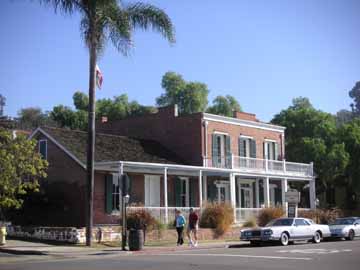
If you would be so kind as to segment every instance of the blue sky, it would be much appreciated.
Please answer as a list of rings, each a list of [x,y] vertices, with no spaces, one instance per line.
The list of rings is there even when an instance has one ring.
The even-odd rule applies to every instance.
[[[104,77],[103,89],[97,92],[97,98],[110,97],[124,93],[143,104],[154,105],[156,97],[163,93],[160,84],[163,74],[167,71],[179,72],[187,80],[193,80],[206,83],[210,89],[209,102],[216,96],[229,94],[236,97],[246,112],[256,113],[261,120],[268,121],[282,109],[290,105],[292,98],[299,96],[308,96],[315,107],[333,113],[349,106],[351,100],[347,93],[360,78],[360,1],[342,0],[284,0],[260,1],[226,0],[222,1],[202,0],[163,1],[158,0],[150,2],[164,9],[172,19],[176,29],[177,44],[170,46],[158,33],[137,31],[134,38],[135,46],[130,57],[126,58],[116,52],[110,43],[99,61]],[[2,0],[0,6],[0,60],[0,93],[7,98],[5,113],[15,117],[20,108],[36,106],[48,111],[58,104],[72,105],[72,95],[76,90],[88,92],[88,54],[79,31],[79,16],[69,17],[54,13],[52,9],[40,6],[36,0]]]

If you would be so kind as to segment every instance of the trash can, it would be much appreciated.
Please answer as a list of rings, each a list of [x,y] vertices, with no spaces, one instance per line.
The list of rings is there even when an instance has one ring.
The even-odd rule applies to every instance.
[[[6,234],[7,234],[6,230],[6,226],[0,226],[0,245],[5,245],[6,243]]]
[[[130,228],[128,243],[130,251],[135,251],[142,250],[143,248],[144,243],[143,230],[131,229]]]

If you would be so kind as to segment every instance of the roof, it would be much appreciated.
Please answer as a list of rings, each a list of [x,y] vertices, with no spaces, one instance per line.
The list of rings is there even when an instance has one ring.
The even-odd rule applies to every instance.
[[[145,140],[107,134],[101,134],[97,133],[95,141],[95,162],[114,161],[122,161],[145,162],[154,163],[177,164],[184,164],[183,160],[181,159],[174,153],[156,141],[150,140]],[[87,132],[60,128],[46,127],[42,127],[37,129],[33,134],[32,137],[36,135],[37,131],[41,132],[50,139],[53,139],[78,160],[84,165],[86,164],[87,146]]]

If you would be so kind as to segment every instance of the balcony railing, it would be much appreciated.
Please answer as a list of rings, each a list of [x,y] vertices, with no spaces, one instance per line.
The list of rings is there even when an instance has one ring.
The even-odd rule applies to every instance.
[[[208,167],[212,167],[233,169],[251,172],[259,172],[263,173],[267,172],[275,174],[283,174],[299,176],[313,176],[313,165],[311,162],[310,164],[289,162],[282,160],[283,161],[243,157],[231,155],[226,157],[215,157],[212,159],[206,159],[204,165]]]

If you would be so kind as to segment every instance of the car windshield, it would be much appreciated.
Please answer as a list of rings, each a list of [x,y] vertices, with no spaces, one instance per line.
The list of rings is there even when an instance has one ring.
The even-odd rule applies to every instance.
[[[285,219],[276,219],[268,223],[266,226],[291,226],[293,223],[293,219],[289,218]]]
[[[352,225],[354,223],[355,219],[336,219],[334,223],[332,224],[337,225]]]

